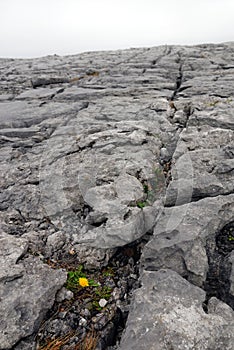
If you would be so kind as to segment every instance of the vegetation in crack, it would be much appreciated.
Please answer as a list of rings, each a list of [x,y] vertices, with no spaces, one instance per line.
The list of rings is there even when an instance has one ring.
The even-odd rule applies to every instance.
[[[67,270],[67,280],[65,284],[66,294],[71,297],[60,302],[56,302],[52,309],[42,323],[37,336],[38,349],[42,350],[61,349],[93,350],[97,349],[111,349],[119,342],[127,320],[132,293],[134,289],[139,287],[139,262],[142,250],[144,246],[149,240],[153,232],[149,232],[140,239],[123,247],[118,248],[107,264],[99,269],[91,269],[87,267],[85,263],[80,263],[76,254],[73,254],[70,260],[62,259],[56,262],[48,260],[47,263],[53,268],[63,268]]]
[[[165,167],[159,166],[158,166],[154,168],[154,174],[150,179],[146,180],[142,180],[141,177],[140,173],[135,176],[141,181],[144,193],[144,195],[142,199],[137,201],[137,202],[132,203],[133,206],[137,205],[136,206],[142,209],[147,206],[149,206],[153,204],[156,200],[160,198],[164,195],[165,185]]]

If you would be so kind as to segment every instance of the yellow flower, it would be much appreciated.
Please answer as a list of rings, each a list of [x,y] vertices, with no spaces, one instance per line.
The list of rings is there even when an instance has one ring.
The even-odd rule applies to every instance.
[[[88,287],[89,286],[89,282],[88,282],[87,278],[79,278],[79,285],[82,287]]]

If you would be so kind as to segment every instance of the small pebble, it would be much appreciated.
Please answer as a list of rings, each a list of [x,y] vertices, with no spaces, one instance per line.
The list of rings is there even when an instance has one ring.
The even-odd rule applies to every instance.
[[[82,315],[80,316],[88,317],[92,316],[91,315],[90,311],[86,308],[82,310],[81,310],[80,314]]]
[[[64,286],[58,293],[56,297],[56,301],[58,302],[62,302],[64,300],[68,300],[72,299],[74,295],[73,292],[72,293],[69,289],[68,291]]]
[[[81,317],[79,321],[79,326],[84,326],[84,328],[87,324],[87,320],[85,318]]]
[[[101,300],[100,298],[99,304],[101,308],[102,306],[102,308],[106,306],[108,302],[106,301],[108,300],[102,298]]]

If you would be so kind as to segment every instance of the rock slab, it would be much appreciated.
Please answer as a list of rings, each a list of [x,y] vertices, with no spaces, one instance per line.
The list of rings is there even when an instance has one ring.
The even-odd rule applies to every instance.
[[[41,262],[39,258],[34,257],[29,257],[21,261],[27,247],[27,243],[24,239],[12,237],[8,235],[2,235],[0,239],[1,243],[1,270],[0,309],[1,326],[0,335],[0,349],[10,349],[22,339],[20,338],[25,338],[35,333],[38,329],[42,320],[45,316],[47,311],[51,308],[55,300],[56,293],[66,281],[66,272],[53,270]]]
[[[156,272],[144,272],[142,275],[142,287],[134,293],[133,308],[128,319],[126,331],[122,338],[120,349],[129,350],[135,348],[140,350],[151,349],[149,350],[188,349],[194,349],[198,350],[209,349],[217,350],[222,348],[232,350],[234,341],[233,328],[234,315],[232,309],[224,303],[215,298],[210,299],[207,313],[203,308],[203,303],[205,299],[205,292],[201,289],[193,285],[181,277],[175,271],[162,269]]]
[[[232,349],[233,337],[234,279],[233,274],[234,210],[233,206],[234,180],[234,121],[233,79],[234,43],[188,46],[165,46],[103,52],[93,52],[63,57],[57,55],[27,60],[0,59],[0,160],[1,164],[0,185],[0,288],[0,349],[30,350],[38,345],[33,341],[41,322],[53,305],[57,294],[61,296],[66,277],[66,271],[52,269],[45,261],[60,262],[71,255],[78,257],[76,262],[95,268],[105,265],[120,247],[141,242],[142,251],[139,280],[143,285],[134,295],[120,349],[143,349],[146,344],[148,349]],[[146,236],[150,239],[143,248],[143,243]]]

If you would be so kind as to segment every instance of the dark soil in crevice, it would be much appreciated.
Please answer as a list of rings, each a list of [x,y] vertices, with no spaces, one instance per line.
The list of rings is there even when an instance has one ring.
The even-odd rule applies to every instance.
[[[171,97],[171,101],[174,101],[176,99],[177,95],[182,88],[181,87],[183,80],[183,63],[181,61],[181,56],[179,59],[180,63],[181,62],[179,67],[179,71],[177,77],[176,76],[175,88]]]
[[[79,286],[70,289],[73,293],[73,298],[56,303],[43,322],[37,335],[38,350],[49,350],[54,341],[61,342],[60,350],[79,350],[83,349],[85,342],[91,338],[94,343],[90,350],[110,350],[115,348],[119,342],[127,320],[133,290],[140,287],[139,274],[139,265],[142,249],[152,236],[152,232],[149,232],[140,239],[130,244],[118,248],[115,253],[110,259],[107,265],[100,268],[89,270],[83,264],[82,272],[89,281],[93,280],[100,286],[96,287],[90,286],[83,288]],[[54,268],[64,267],[68,271],[74,271],[82,265],[76,256],[72,256],[66,261],[65,257],[55,263],[48,260],[48,263]],[[106,299],[107,303],[104,307],[100,307],[99,303],[100,299]]]
[[[230,282],[231,264],[228,260],[229,255],[234,248],[234,220],[224,226],[220,231],[216,233],[215,240],[212,238],[207,240],[206,249],[208,258],[209,268],[204,286],[206,293],[206,305],[211,297],[216,297],[224,302],[234,309],[234,297],[230,293]]]

